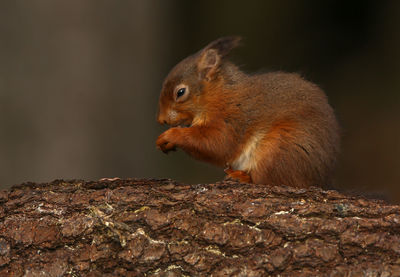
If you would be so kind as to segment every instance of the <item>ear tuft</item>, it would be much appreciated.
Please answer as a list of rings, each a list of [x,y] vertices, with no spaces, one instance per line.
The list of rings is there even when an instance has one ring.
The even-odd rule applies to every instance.
[[[240,37],[224,37],[216,40],[207,45],[205,48],[200,51],[200,55],[198,63],[198,69],[200,74],[200,78],[205,78],[208,80],[212,79],[214,74],[217,72],[223,58],[234,48],[238,46],[241,39]]]
[[[230,51],[238,46],[241,40],[241,37],[237,36],[231,36],[227,37],[223,37],[216,40],[207,45],[204,49],[205,50],[211,49],[215,49],[221,57],[223,57],[227,55]]]

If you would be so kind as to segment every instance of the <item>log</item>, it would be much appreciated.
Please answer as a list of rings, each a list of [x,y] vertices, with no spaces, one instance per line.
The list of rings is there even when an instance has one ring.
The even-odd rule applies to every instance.
[[[0,193],[0,276],[262,276],[269,275],[292,276],[400,276],[400,207],[380,200],[370,200],[360,197],[344,195],[336,191],[318,188],[298,189],[282,186],[269,187],[264,185],[244,184],[228,181],[212,184],[187,185],[170,180],[139,179],[87,182],[80,180],[67,181],[59,180],[44,184],[30,183],[18,185]]]

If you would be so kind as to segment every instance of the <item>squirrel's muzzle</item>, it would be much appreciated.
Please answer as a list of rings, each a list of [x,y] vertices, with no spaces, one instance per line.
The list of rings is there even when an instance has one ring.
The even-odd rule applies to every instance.
[[[167,124],[167,118],[163,114],[159,112],[157,116],[157,120],[159,124],[164,125],[162,124]]]

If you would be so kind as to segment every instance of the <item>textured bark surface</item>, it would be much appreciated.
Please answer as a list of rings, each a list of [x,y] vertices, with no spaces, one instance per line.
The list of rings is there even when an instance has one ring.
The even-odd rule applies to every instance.
[[[46,184],[36,184],[32,183],[15,186],[9,191],[0,192],[0,276],[227,276],[263,276],[267,275],[294,276],[400,276],[400,207],[382,202],[343,195],[335,191],[324,191],[318,188],[302,189],[242,184],[231,182],[201,185],[187,185],[168,180],[118,180],[112,182],[56,181]]]

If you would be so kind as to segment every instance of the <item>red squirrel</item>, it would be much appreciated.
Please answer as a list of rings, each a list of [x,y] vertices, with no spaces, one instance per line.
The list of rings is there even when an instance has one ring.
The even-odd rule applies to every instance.
[[[158,122],[172,126],[158,137],[155,145],[165,153],[180,148],[196,159],[211,163],[224,168],[228,178],[244,182],[271,185],[285,185],[301,188],[314,185],[323,186],[329,184],[339,147],[339,127],[332,108],[328,103],[326,95],[318,86],[303,79],[298,74],[279,72],[249,75],[243,72],[235,65],[226,59],[227,54],[239,44],[240,37],[223,37],[212,42],[195,54],[184,59],[173,68],[164,81],[159,100]]]

